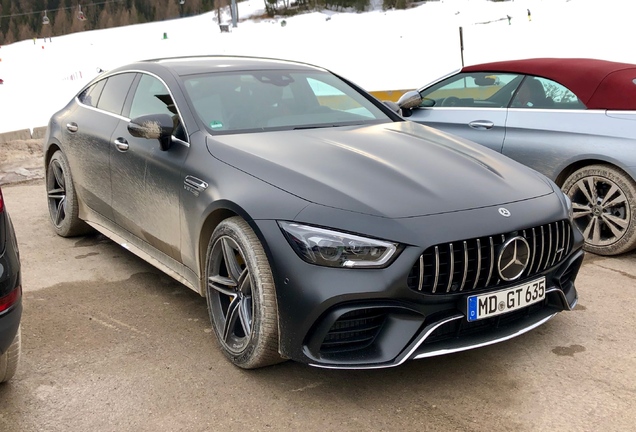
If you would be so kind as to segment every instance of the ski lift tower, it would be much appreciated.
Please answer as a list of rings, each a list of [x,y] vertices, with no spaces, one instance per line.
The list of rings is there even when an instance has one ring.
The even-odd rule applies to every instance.
[[[238,11],[237,4],[236,0],[231,0],[231,11],[232,23],[232,27],[235,28],[237,27],[237,23]]]

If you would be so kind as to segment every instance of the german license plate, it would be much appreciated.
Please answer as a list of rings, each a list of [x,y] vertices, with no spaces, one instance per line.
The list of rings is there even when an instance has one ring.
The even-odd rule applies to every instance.
[[[527,283],[502,290],[479,295],[468,296],[467,321],[474,321],[495,316],[513,311],[538,302],[544,299],[546,294],[545,283],[545,278],[543,277]]]

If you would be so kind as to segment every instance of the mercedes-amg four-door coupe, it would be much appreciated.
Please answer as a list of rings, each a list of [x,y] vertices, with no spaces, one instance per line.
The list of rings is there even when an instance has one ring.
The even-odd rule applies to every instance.
[[[552,181],[537,172],[484,147],[401,118],[396,111],[342,77],[320,67],[289,61],[244,57],[214,56],[158,59],[133,63],[100,74],[51,118],[45,140],[46,187],[52,226],[60,236],[80,235],[94,228],[205,297],[212,325],[223,353],[239,368],[257,368],[290,359],[326,368],[372,368],[393,366],[415,359],[474,348],[509,339],[536,327],[578,302],[574,281],[583,258],[581,233],[573,226],[571,202]]]

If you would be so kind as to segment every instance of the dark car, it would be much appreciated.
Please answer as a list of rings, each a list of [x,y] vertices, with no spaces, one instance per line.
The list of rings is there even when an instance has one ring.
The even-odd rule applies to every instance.
[[[444,78],[404,95],[399,104],[409,103],[402,113],[410,119],[465,138],[486,146],[535,169],[556,182],[567,193],[574,205],[574,221],[583,234],[587,251],[602,255],[614,255],[628,252],[636,247],[636,126],[636,65],[593,59],[540,58],[498,62],[468,66]]]
[[[17,242],[12,224],[0,188],[0,383],[10,380],[15,374],[19,361],[21,350],[21,342],[20,323],[22,311],[22,294],[20,264]]]
[[[547,321],[559,311],[571,309],[577,300],[574,281],[583,258],[581,234],[571,224],[571,207],[565,195],[548,178],[491,150],[400,118],[395,111],[346,80],[322,68],[296,62],[242,57],[194,57],[143,61],[115,69],[96,78],[51,119],[45,139],[46,184],[52,225],[59,235],[71,237],[95,228],[206,298],[212,325],[225,355],[237,366],[251,369],[290,359],[327,368],[370,368],[394,366],[408,360],[473,348],[512,338]]]

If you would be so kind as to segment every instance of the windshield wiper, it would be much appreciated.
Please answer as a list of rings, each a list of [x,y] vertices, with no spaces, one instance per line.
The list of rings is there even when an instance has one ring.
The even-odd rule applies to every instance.
[[[322,128],[342,127],[349,126],[360,125],[364,123],[349,123],[341,124],[343,123],[339,124],[333,124],[311,125],[294,127],[293,130],[313,129]]]

